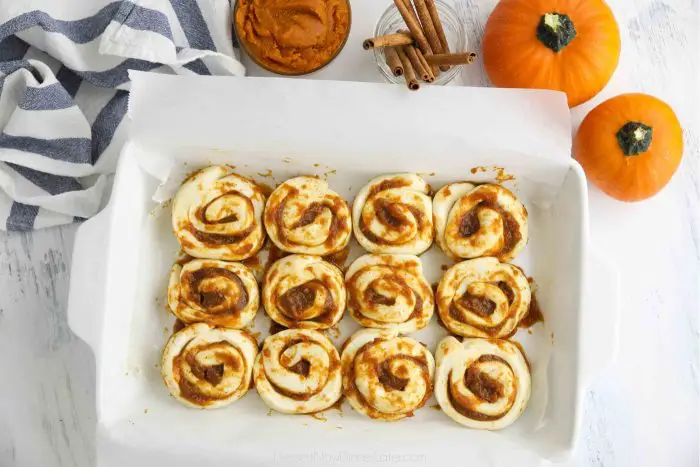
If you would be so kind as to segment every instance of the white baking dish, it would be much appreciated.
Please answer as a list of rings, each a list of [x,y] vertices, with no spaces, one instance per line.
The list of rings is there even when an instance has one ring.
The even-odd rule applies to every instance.
[[[469,170],[484,160],[468,149],[482,137],[471,136],[460,158],[445,145],[427,143],[418,136],[411,143],[420,148],[421,157],[413,158],[387,153],[382,141],[377,140],[378,152],[372,151],[372,135],[362,142],[362,150],[347,158],[347,146],[332,147],[332,139],[314,142],[314,149],[294,150],[295,141],[280,141],[257,148],[254,159],[246,143],[226,145],[224,135],[209,147],[200,145],[218,131],[203,123],[206,137],[192,137],[193,145],[157,143],[157,128],[127,145],[122,154],[109,207],[81,227],[76,237],[69,302],[69,326],[94,349],[97,367],[98,457],[103,465],[189,465],[196,462],[212,465],[247,465],[328,463],[343,464],[406,462],[432,463],[458,458],[471,465],[533,465],[540,459],[564,460],[574,447],[580,422],[582,395],[595,372],[613,358],[616,346],[617,316],[617,279],[613,269],[590,250],[586,182],[578,163],[566,158],[562,185],[552,188],[550,171],[561,170],[545,159],[516,154],[504,147],[495,148],[489,161],[517,178],[510,185],[525,203],[530,214],[530,243],[517,261],[538,283],[537,295],[546,318],[545,324],[518,333],[515,338],[523,343],[533,363],[533,399],[528,410],[514,426],[497,433],[468,430],[456,424],[429,403],[412,418],[391,424],[364,419],[345,405],[342,413],[327,410],[324,421],[307,416],[271,415],[253,389],[239,402],[221,410],[201,411],[185,408],[170,398],[160,378],[158,359],[174,320],[165,309],[166,276],[179,247],[170,230],[169,209],[151,201],[161,182],[147,172],[158,172],[150,161],[156,156],[189,161],[188,170],[216,161],[236,164],[240,171],[269,183],[268,168],[277,182],[297,173],[325,173],[331,186],[350,201],[363,182],[380,173],[407,171],[423,172],[433,185],[478,177]],[[435,248],[422,257],[430,282],[439,279],[441,263],[448,263]],[[433,349],[444,331],[435,322],[415,336]],[[198,96],[196,104],[202,115],[223,104],[222,91],[210,98]],[[261,130],[254,119],[237,119],[235,129],[241,138]],[[266,121],[272,126],[297,104],[291,96],[274,109],[278,115]],[[357,326],[345,315],[340,340],[346,338]],[[260,310],[254,330],[265,336],[267,319]],[[524,131],[538,137],[538,123],[528,122]],[[178,116],[200,132],[194,117],[185,113]],[[504,112],[492,95],[490,112]],[[324,84],[343,94],[347,84]],[[505,114],[499,121],[507,132],[510,124]],[[451,99],[433,98],[449,107]],[[389,123],[376,134],[395,129]],[[450,135],[450,145],[459,141],[459,135]],[[214,80],[206,83],[214,87],[223,83]],[[519,101],[514,93],[505,100]],[[286,139],[294,132],[282,131]],[[183,138],[176,131],[172,139]],[[131,115],[139,123],[139,113]],[[169,91],[163,90],[162,103]]]

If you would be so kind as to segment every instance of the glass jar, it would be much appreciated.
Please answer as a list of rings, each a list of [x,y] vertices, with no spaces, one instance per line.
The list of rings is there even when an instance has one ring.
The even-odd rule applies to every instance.
[[[467,38],[464,26],[460,20],[456,11],[448,4],[440,0],[434,0],[451,53],[461,53],[467,51]],[[409,30],[396,6],[392,3],[382,15],[378,21],[374,33],[374,37],[395,33],[400,29]],[[402,85],[405,81],[403,76],[394,76],[385,59],[383,48],[375,48],[374,53],[375,61],[383,77],[389,82]],[[440,73],[432,84],[443,85],[453,80],[460,72],[462,65],[454,65],[447,71]]]

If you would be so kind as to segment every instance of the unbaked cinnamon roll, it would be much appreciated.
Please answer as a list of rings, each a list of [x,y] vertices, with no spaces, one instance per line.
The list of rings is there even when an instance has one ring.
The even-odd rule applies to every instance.
[[[358,193],[353,204],[353,225],[355,236],[362,247],[372,253],[411,254],[418,255],[429,249],[434,237],[431,200],[429,196],[430,186],[418,175],[406,173],[379,177],[372,180]]]
[[[225,406],[239,399],[248,391],[251,382],[253,367],[258,348],[255,339],[245,331],[213,327],[204,323],[198,323],[186,327],[172,335],[164,349],[161,364],[162,377],[172,396],[185,405],[196,408],[212,409]]]
[[[526,245],[528,238],[527,210],[513,193],[499,185],[487,184],[476,186],[466,182],[447,184],[437,192],[433,201],[433,211],[437,243],[444,252],[454,258],[475,258],[483,256],[495,256],[501,261],[508,261],[514,258]]]
[[[439,283],[436,295],[439,316],[448,330],[461,336],[474,337],[505,337],[513,333],[521,319],[525,316],[529,309],[531,298],[531,292],[528,280],[520,269],[510,264],[500,262],[495,258],[488,257],[464,261],[455,265],[445,273]]]
[[[183,264],[176,263],[171,270],[168,288],[168,305],[173,314],[185,323],[204,322],[217,326],[240,329],[253,320],[259,307],[259,296],[257,283],[253,274],[247,267],[240,263],[215,260],[192,259]]]
[[[278,248],[286,252],[319,255],[323,256],[339,251],[347,245],[351,236],[352,227],[350,211],[346,201],[328,187],[327,182],[311,176],[303,176],[288,180],[276,188],[270,196],[264,212],[264,224],[270,238]]]
[[[254,380],[255,386],[263,401],[271,408],[282,413],[297,414],[311,413],[323,410],[334,404],[342,395],[342,380],[339,353],[326,336],[315,330],[289,329],[269,336],[264,341],[262,350],[255,361]]]
[[[224,166],[212,166],[196,173],[185,181],[175,196],[172,206],[172,223],[174,232],[184,251],[193,257],[237,261],[251,257],[262,247],[265,235],[261,220],[265,201],[265,197],[261,188],[251,180],[235,174],[232,168]]]
[[[400,337],[395,330],[381,329],[364,329],[353,334],[344,345],[341,357],[344,392],[353,409],[371,418],[388,421],[398,420],[413,415],[414,411],[422,407],[432,394],[434,368],[434,358],[423,344],[409,337]]]
[[[341,319],[346,303],[346,292],[342,274],[337,267],[317,256],[305,255],[290,255],[275,262],[266,273],[263,283],[263,302],[265,310],[272,320],[281,325],[288,328],[325,329],[334,325]]]
[[[467,338],[462,342],[449,335],[439,343],[436,353],[437,369],[435,379],[435,396],[443,412],[455,421],[470,428],[493,430],[499,430],[512,424],[525,410],[531,394],[531,379],[530,372],[526,359],[517,346],[506,340],[473,338]]]
[[[377,255],[369,254],[361,257],[352,263],[345,275],[345,281],[348,297],[348,312],[363,327],[393,329],[402,333],[409,333],[424,328],[429,322],[434,312],[434,302],[432,288],[423,275],[422,265],[418,257],[413,255]]]

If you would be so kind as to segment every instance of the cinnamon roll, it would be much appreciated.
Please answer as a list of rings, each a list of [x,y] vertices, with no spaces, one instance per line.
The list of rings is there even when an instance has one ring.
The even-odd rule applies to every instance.
[[[264,218],[265,227],[270,238],[278,248],[286,252],[319,255],[326,255],[339,251],[347,245],[351,236],[352,227],[350,211],[346,201],[328,187],[326,181],[310,176],[303,176],[288,180],[276,188],[271,194],[265,209]]]
[[[445,273],[439,283],[436,295],[439,316],[448,330],[461,336],[474,337],[506,337],[515,331],[518,324],[528,311],[531,299],[531,292],[528,280],[520,269],[510,264],[500,262],[495,258],[487,257],[464,261],[455,265]]]
[[[434,358],[423,344],[409,337],[400,337],[395,330],[383,329],[364,329],[353,334],[345,344],[341,357],[344,392],[353,409],[371,418],[388,421],[398,420],[413,415],[414,411],[422,407],[431,395],[434,370]]]
[[[172,335],[164,349],[161,366],[163,379],[172,396],[185,405],[196,408],[212,409],[225,406],[239,399],[248,391],[251,382],[253,366],[257,352],[257,343],[251,335],[244,331],[231,329],[217,328],[204,323],[198,323],[186,327]]]
[[[257,283],[253,274],[247,267],[240,263],[215,260],[192,259],[183,264],[176,263],[171,270],[168,288],[168,305],[173,314],[185,323],[204,322],[217,326],[240,329],[253,320],[259,307],[259,296]]]
[[[263,302],[265,310],[272,320],[281,325],[288,328],[325,329],[334,325],[341,319],[346,303],[346,293],[342,274],[337,267],[317,256],[305,255],[292,255],[283,258],[274,263],[266,273],[263,283]]]
[[[409,333],[424,328],[429,322],[434,312],[434,302],[432,288],[423,275],[422,264],[417,256],[409,255],[377,255],[369,254],[361,257],[352,263],[345,275],[345,282],[348,295],[348,312],[363,327],[393,329],[398,332]]]
[[[514,258],[526,245],[528,238],[527,210],[513,193],[499,185],[487,184],[476,186],[466,182],[447,184],[437,192],[433,201],[433,211],[436,233],[436,240],[441,249],[448,255],[454,258],[464,258],[469,259],[484,256],[495,256],[501,261],[508,261]]]
[[[372,180],[360,190],[353,203],[353,227],[356,238],[362,247],[372,253],[410,254],[419,255],[428,249],[434,238],[431,200],[429,196],[430,186],[418,175],[407,173],[379,177]]]
[[[493,430],[499,430],[512,424],[525,410],[531,394],[531,379],[530,372],[526,359],[517,346],[508,341],[496,339],[466,338],[461,344],[455,337],[447,336],[439,343],[436,353],[437,369],[435,379],[435,396],[443,412],[455,421],[470,428]]]
[[[329,339],[316,330],[290,329],[269,336],[264,341],[262,350],[255,361],[254,380],[256,389],[263,400],[270,408],[283,413],[302,414],[324,410],[334,404],[342,395],[342,379],[340,367],[340,358],[338,352]]]
[[[261,220],[265,199],[262,189],[251,180],[235,174],[232,168],[224,166],[212,166],[196,173],[184,182],[174,198],[172,208],[172,223],[174,232],[184,251],[193,257],[237,261],[251,257],[262,247],[265,235]]]

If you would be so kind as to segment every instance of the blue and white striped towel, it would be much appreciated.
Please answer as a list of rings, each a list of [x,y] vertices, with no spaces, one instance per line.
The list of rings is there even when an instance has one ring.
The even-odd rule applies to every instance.
[[[9,0],[0,2],[0,230],[29,230],[68,223],[92,216],[102,207],[125,135],[124,117],[127,111],[128,69],[180,74],[216,74],[243,75],[245,70],[237,60],[230,28],[231,6],[228,0]]]

